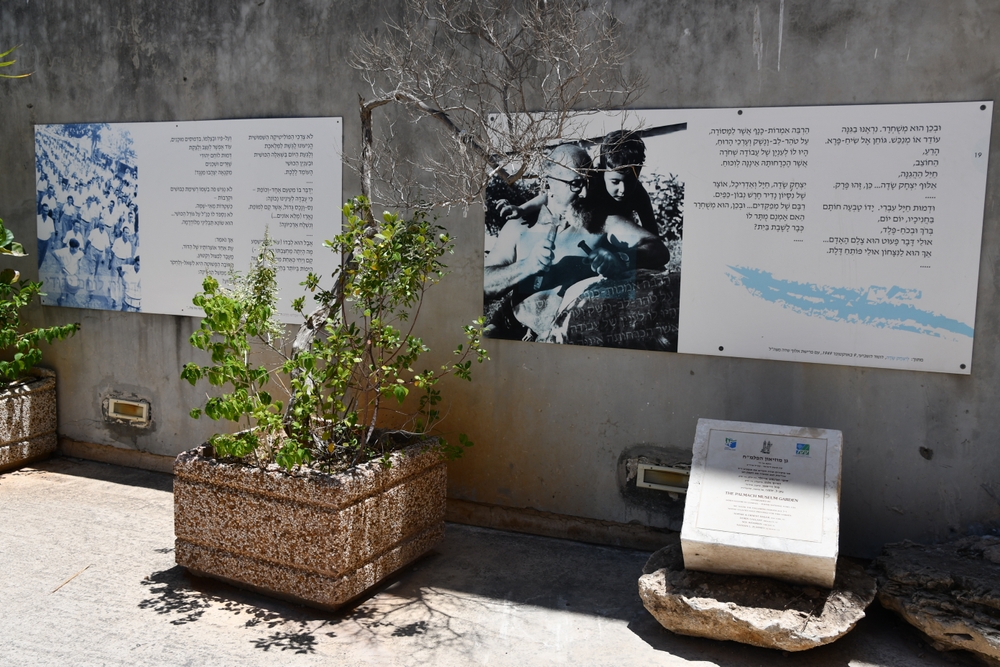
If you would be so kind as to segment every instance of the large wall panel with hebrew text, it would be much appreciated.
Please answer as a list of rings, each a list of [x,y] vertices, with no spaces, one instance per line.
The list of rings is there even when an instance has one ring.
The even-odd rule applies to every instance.
[[[340,231],[342,123],[340,118],[296,118],[144,123],[40,125],[35,127],[39,273],[45,287],[44,305],[199,316],[202,312],[190,302],[208,274],[225,284],[233,270],[246,271],[267,231],[272,239],[279,289],[279,316],[287,322],[297,319],[291,301],[305,291],[299,285],[310,271],[326,275],[339,264],[339,258],[321,245]]]
[[[971,370],[992,102],[725,109],[645,110],[612,115],[580,115],[547,159],[540,158],[527,178],[511,183],[496,178],[487,192],[485,290],[488,336],[507,339],[966,374]]]

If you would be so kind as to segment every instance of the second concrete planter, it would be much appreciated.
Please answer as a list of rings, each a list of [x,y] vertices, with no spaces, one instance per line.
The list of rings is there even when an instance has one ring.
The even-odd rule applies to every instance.
[[[393,453],[389,469],[374,461],[334,476],[314,471],[291,475],[273,466],[267,470],[211,459],[204,447],[179,454],[174,467],[176,562],[197,575],[209,576],[260,592],[324,608],[337,608],[427,552],[443,538],[446,495],[446,465],[438,453],[424,443]]]
[[[57,449],[56,378],[54,371],[36,368],[31,371],[36,378],[0,392],[0,473],[49,456]]]

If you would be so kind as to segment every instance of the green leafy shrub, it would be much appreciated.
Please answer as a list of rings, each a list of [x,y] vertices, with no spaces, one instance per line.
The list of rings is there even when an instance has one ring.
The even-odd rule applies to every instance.
[[[13,66],[17,61],[13,59],[5,59],[9,56],[19,47],[15,46],[1,53],[0,54],[0,68]],[[15,79],[27,78],[31,73],[26,73],[14,75],[0,73],[0,78]]]
[[[273,461],[287,469],[306,464],[328,471],[375,459],[387,461],[389,452],[433,431],[442,418],[440,380],[448,374],[469,381],[473,359],[481,363],[489,357],[480,344],[483,320],[464,327],[465,341],[455,349],[456,360],[437,369],[414,370],[420,357],[429,348],[412,332],[426,288],[441,280],[446,270],[441,257],[453,251],[453,240],[422,211],[405,218],[388,212],[375,222],[366,199],[358,198],[344,205],[344,232],[324,244],[342,260],[327,286],[312,272],[303,283],[318,305],[307,315],[304,296],[293,305],[305,320],[293,342],[281,340],[282,327],[274,321],[277,293],[273,257],[267,237],[249,274],[231,276],[232,288],[221,288],[216,280],[208,277],[194,302],[206,312],[200,329],[191,336],[191,344],[212,354],[212,365],[187,364],[181,376],[193,384],[204,377],[213,386],[229,386],[231,391],[208,399],[204,407],[192,411],[192,415],[235,421],[245,429],[237,435],[215,435],[211,441],[218,455],[237,457],[263,464]],[[282,359],[280,364],[253,366],[250,361],[251,341],[257,341]],[[456,458],[471,442],[462,434],[454,446],[439,438],[444,455]],[[288,392],[287,404],[274,400],[265,388],[269,383]]]
[[[41,361],[42,355],[39,345],[43,341],[49,344],[73,335],[79,328],[79,323],[22,331],[21,311],[40,295],[42,286],[40,282],[25,280],[21,282],[19,272],[10,267],[0,270],[0,354],[11,359],[0,361],[0,385],[8,385],[28,375],[31,368]],[[4,227],[0,219],[0,257],[26,257],[22,244],[15,241],[13,233]],[[17,46],[0,53],[0,68],[12,66],[17,60],[7,59]],[[0,78],[17,79],[28,77],[29,73],[13,75],[0,73]]]
[[[73,335],[80,328],[78,323],[23,331],[20,312],[41,294],[42,283],[36,281],[20,280],[19,272],[11,268],[4,268],[0,273],[0,349],[9,360],[0,361],[0,384],[10,384],[28,375],[31,368],[41,361],[42,355],[39,345],[43,341],[50,344]],[[26,257],[23,246],[14,240],[14,234],[4,227],[0,219],[0,257]]]
[[[190,338],[192,346],[210,353],[212,364],[207,367],[188,362],[180,375],[193,385],[203,377],[215,387],[230,386],[233,391],[209,398],[203,408],[194,408],[190,416],[197,418],[203,413],[215,421],[221,419],[235,422],[244,428],[239,434],[215,434],[210,441],[219,457],[257,457],[263,445],[259,434],[271,434],[281,426],[281,403],[274,402],[265,388],[272,372],[266,365],[251,363],[251,341],[259,340],[270,346],[281,336],[282,328],[274,319],[276,292],[274,257],[269,237],[264,239],[252,270],[245,277],[235,274],[231,277],[232,288],[222,288],[215,278],[207,276],[203,283],[203,292],[197,294],[192,301],[206,313],[199,327]],[[273,458],[275,454],[268,452],[258,462]]]

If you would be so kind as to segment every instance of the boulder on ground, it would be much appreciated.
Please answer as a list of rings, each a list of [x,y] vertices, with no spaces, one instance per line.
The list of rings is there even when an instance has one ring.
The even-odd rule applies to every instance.
[[[939,650],[966,649],[1000,665],[1000,536],[973,536],[938,545],[926,546],[907,541],[886,546],[872,565],[879,584],[878,599],[883,606],[896,612],[931,638]]]
[[[639,581],[639,591],[645,607],[666,629],[679,634],[739,642],[760,647],[792,651],[799,651],[830,643],[849,632],[864,615],[864,610],[875,597],[875,582],[860,565],[839,559],[835,584],[832,590],[792,584],[764,577],[728,575],[685,570],[679,543],[662,549],[651,556]]]

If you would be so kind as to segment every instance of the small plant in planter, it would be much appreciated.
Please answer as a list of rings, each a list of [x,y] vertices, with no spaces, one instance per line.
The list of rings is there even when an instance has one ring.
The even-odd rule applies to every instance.
[[[36,281],[22,280],[18,271],[9,267],[0,270],[0,350],[4,359],[0,361],[0,471],[10,469],[47,456],[55,450],[57,441],[55,374],[51,371],[34,367],[42,358],[40,345],[43,341],[49,344],[73,335],[79,328],[79,323],[24,330],[21,319],[21,311],[40,295],[42,284]],[[0,257],[26,257],[23,246],[14,240],[13,233],[4,227],[0,219]]]
[[[74,324],[23,331],[19,312],[40,295],[41,283],[29,280],[21,281],[19,272],[9,267],[0,270],[0,373],[0,472],[43,458],[55,451],[57,443],[57,427],[55,375],[51,370],[33,368],[41,359],[40,342],[50,343],[74,334],[80,325]],[[13,233],[4,227],[0,219],[0,257],[26,257],[23,246],[14,240]],[[0,53],[0,68],[10,67],[17,61],[10,57],[17,46]],[[0,73],[2,79],[22,79],[30,75]]]
[[[338,607],[425,552],[442,537],[446,481],[445,458],[458,456],[470,442],[462,435],[454,446],[429,435],[441,420],[439,381],[448,374],[470,380],[472,362],[488,358],[480,343],[482,320],[464,328],[466,339],[455,351],[457,359],[437,370],[414,370],[427,347],[412,331],[425,290],[444,275],[443,255],[452,251],[452,239],[420,211],[406,218],[387,212],[375,225],[367,201],[361,197],[344,205],[344,232],[325,244],[343,258],[330,286],[311,273],[303,284],[313,294],[318,306],[306,316],[304,297],[294,307],[306,320],[287,350],[281,337],[284,328],[274,320],[277,293],[270,241],[265,238],[255,264],[247,276],[233,276],[230,289],[207,277],[194,302],[206,312],[200,329],[191,336],[193,346],[211,353],[211,365],[186,364],[181,376],[194,384],[203,379],[227,390],[191,413],[241,424],[241,432],[216,434],[205,447],[181,454],[175,465],[175,522],[177,561],[190,570],[324,607]],[[270,366],[251,361],[251,341],[264,345],[281,361]],[[278,402],[269,388],[278,386],[287,396]]]
[[[24,379],[41,359],[42,355],[39,345],[43,341],[50,344],[73,335],[79,328],[79,323],[23,331],[20,312],[41,294],[42,283],[29,280],[19,280],[21,273],[11,268],[0,269],[0,350],[13,353],[10,360],[0,362],[0,383],[7,387]],[[15,257],[26,257],[22,244],[13,240],[13,233],[4,227],[0,219],[0,256]]]
[[[345,205],[346,230],[329,244],[343,259],[331,285],[312,275],[305,283],[318,301],[287,351],[268,318],[273,309],[273,277],[266,252],[233,291],[207,280],[198,300],[207,316],[191,342],[212,354],[210,366],[186,365],[183,377],[194,383],[204,379],[227,392],[209,399],[195,414],[242,423],[243,432],[217,435],[206,447],[180,455],[175,466],[176,561],[194,571],[328,607],[342,604],[425,551],[442,535],[446,479],[441,454],[457,455],[469,442],[460,436],[456,444],[408,442],[432,432],[441,418],[440,378],[448,373],[468,380],[472,362],[487,358],[480,344],[482,320],[468,327],[456,361],[436,370],[419,370],[418,360],[426,348],[411,328],[426,287],[439,280],[451,241],[424,215],[374,217],[366,198]],[[422,211],[481,201],[490,178],[515,183],[563,136],[577,111],[626,109],[643,84],[628,66],[631,51],[619,33],[622,23],[605,10],[571,0],[434,3],[405,0],[401,17],[352,49],[352,63],[371,85],[371,100],[359,95],[361,143],[356,162],[362,195],[394,203],[397,209]],[[391,131],[376,131],[374,111],[396,104],[444,129],[443,142],[418,161],[404,160]],[[259,339],[284,359],[274,368],[251,361],[250,339]],[[288,394],[276,401],[273,386]]]

